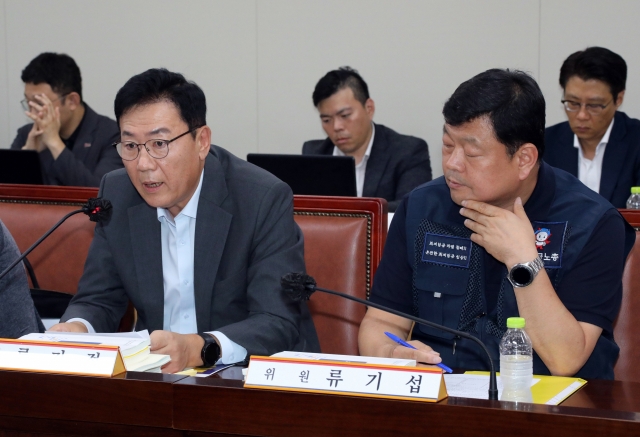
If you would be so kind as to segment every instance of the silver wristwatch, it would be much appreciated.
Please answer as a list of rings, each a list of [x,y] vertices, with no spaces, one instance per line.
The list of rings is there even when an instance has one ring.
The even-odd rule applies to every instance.
[[[510,269],[507,277],[515,289],[516,288],[521,288],[526,287],[532,283],[540,270],[544,269],[544,262],[537,256],[533,261],[525,263],[519,263],[515,265]]]

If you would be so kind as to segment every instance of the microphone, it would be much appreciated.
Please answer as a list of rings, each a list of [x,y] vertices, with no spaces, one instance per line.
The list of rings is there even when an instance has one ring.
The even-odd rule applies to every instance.
[[[112,205],[109,200],[101,198],[91,198],[81,207],[83,208],[71,212],[67,214],[61,219],[29,248],[15,261],[0,274],[0,280],[5,276],[55,230],[65,221],[70,217],[76,214],[81,213],[88,215],[90,220],[94,222],[100,222],[110,218],[112,211]]]
[[[392,309],[379,304],[342,293],[318,287],[314,278],[303,273],[292,273],[284,274],[281,278],[281,285],[286,294],[294,301],[308,301],[313,292],[318,291],[342,297],[362,304],[371,307],[396,315],[433,328],[471,340],[478,344],[486,354],[490,364],[490,378],[488,394],[489,400],[498,400],[498,393],[496,379],[496,373],[493,361],[488,350],[481,340],[465,332],[460,331]]]

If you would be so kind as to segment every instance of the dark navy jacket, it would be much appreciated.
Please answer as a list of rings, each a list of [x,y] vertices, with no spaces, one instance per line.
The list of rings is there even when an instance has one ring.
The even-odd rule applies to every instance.
[[[599,193],[617,208],[625,208],[631,187],[640,185],[640,120],[630,118],[623,112],[618,111],[615,115],[613,126],[603,159],[601,179]],[[544,160],[551,165],[566,171],[577,177],[578,173],[578,149],[574,147],[574,134],[567,121],[547,128],[545,132],[545,145]]]
[[[519,315],[514,291],[506,277],[508,269],[502,264],[500,290],[495,307],[487,309],[485,293],[485,250],[469,240],[471,232],[462,224],[465,218],[459,214],[460,207],[451,201],[450,192],[442,177],[415,189],[408,197],[406,219],[407,255],[413,271],[413,312],[421,317],[452,328],[469,332],[482,340],[489,350],[495,363],[499,360],[498,344],[506,325],[506,318]],[[604,214],[618,214],[608,202],[567,173],[542,163],[536,187],[525,206],[525,210],[535,229],[551,227],[555,246],[544,259],[547,272],[556,291],[567,273],[571,270]],[[452,367],[468,369],[488,369],[488,363],[480,348],[471,342],[431,328],[415,325],[412,338],[424,342],[440,352],[443,362]],[[598,341],[590,358],[577,375],[581,377],[612,379],[614,366],[619,350],[613,339],[610,319]],[[625,231],[623,263],[635,240],[635,234],[629,225],[624,222]],[[534,374],[550,374],[540,358],[534,354]],[[614,307],[617,314],[621,297],[621,277],[614,292]],[[434,242],[437,247],[440,240],[445,247],[434,251],[428,246]],[[578,314],[577,320],[597,324],[594,319],[582,320]],[[569,288],[578,296],[582,291]]]
[[[391,129],[379,124],[375,124],[375,133],[370,157],[367,162],[363,190],[363,197],[378,197],[387,199],[389,212],[394,212],[402,199],[407,194],[414,188],[432,179],[428,147],[426,142],[420,138],[400,134]],[[334,145],[330,139],[326,138],[325,140],[313,140],[303,143],[302,155],[333,155]]]

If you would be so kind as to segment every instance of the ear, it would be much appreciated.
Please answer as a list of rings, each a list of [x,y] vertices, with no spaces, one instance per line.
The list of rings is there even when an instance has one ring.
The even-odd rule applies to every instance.
[[[618,95],[618,96],[615,103],[616,108],[618,108],[623,102],[624,98],[625,90],[622,90]]]
[[[81,103],[81,99],[79,94],[76,92],[70,92],[65,98],[65,102],[69,109],[73,111],[74,110],[78,107],[79,107]]]
[[[538,150],[534,144],[530,143],[526,143],[521,146],[514,157],[517,161],[518,166],[519,170],[519,176],[520,180],[524,180],[528,178],[533,168],[537,165],[538,159]]]
[[[374,102],[370,97],[365,103],[364,107],[366,112],[371,120],[373,119],[375,111],[375,104]]]
[[[205,125],[205,126],[199,129],[196,135],[196,142],[198,149],[198,153],[199,157],[203,162],[206,158],[206,157],[210,150],[211,140],[211,131],[209,127]]]

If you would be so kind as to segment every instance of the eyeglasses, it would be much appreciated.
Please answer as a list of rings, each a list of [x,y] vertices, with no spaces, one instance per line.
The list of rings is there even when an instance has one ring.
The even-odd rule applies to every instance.
[[[25,98],[26,99],[21,100],[21,104],[23,109],[28,112],[32,109],[29,104],[29,102],[34,102],[40,105],[40,103],[39,103],[33,99],[30,100]],[[71,93],[67,93],[62,95],[55,99],[51,100],[53,102],[52,103],[57,101],[63,99]]]
[[[140,144],[130,141],[114,143],[113,145],[122,159],[126,161],[132,161],[138,158],[140,151],[140,146],[144,146],[144,147],[150,156],[156,159],[161,159],[167,156],[169,152],[169,144],[182,137],[198,129],[203,126],[199,126],[183,133],[170,140],[156,139],[152,139]]]
[[[599,115],[607,106],[613,102],[613,98],[610,102],[604,105],[600,104],[582,103],[569,100],[561,100],[567,112],[576,112],[580,110],[583,105],[584,105],[587,112],[592,115]]]

